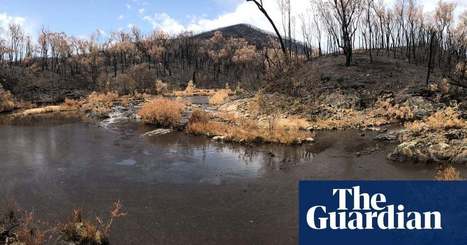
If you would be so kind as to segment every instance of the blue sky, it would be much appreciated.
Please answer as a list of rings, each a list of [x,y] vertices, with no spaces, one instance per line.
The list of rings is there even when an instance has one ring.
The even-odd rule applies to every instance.
[[[106,33],[119,30],[128,30],[132,25],[136,25],[146,33],[158,28],[172,34],[188,31],[200,32],[239,23],[248,23],[269,31],[273,31],[269,23],[259,12],[253,3],[242,0],[78,0],[0,0],[0,37],[4,36],[9,23],[14,22],[22,24],[25,30],[35,38],[43,25],[51,31],[61,32],[80,37],[86,37],[98,29]],[[311,0],[291,0],[292,10],[296,16],[312,16]],[[278,0],[263,0],[266,8],[279,27],[282,27]],[[434,10],[437,0],[418,0],[419,5],[424,7],[424,11],[429,12]],[[457,3],[457,13],[464,11],[467,5],[467,0],[444,0]],[[297,24],[296,31],[296,37],[301,38],[300,21],[296,20]],[[392,7],[396,0],[383,0],[387,6]]]
[[[239,1],[233,0],[197,0],[193,1],[181,0],[86,0],[75,1],[69,0],[49,0],[45,1],[37,0],[0,0],[0,13],[6,13],[10,16],[17,16],[25,18],[25,25],[30,26],[30,29],[38,30],[42,25],[54,31],[62,31],[74,35],[84,35],[93,32],[98,28],[105,31],[109,31],[127,28],[130,25],[136,25],[145,31],[152,30],[154,26],[149,19],[157,15],[169,16],[182,25],[187,25],[197,19],[211,19],[228,12],[233,11]]]

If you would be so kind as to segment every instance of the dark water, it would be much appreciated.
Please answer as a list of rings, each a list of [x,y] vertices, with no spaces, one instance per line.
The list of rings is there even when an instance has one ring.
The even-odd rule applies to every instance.
[[[141,125],[128,123],[105,128],[70,117],[66,118],[53,117],[45,119],[18,120],[0,124],[0,194],[5,200],[13,198],[22,209],[32,210],[42,220],[52,222],[65,219],[73,208],[80,207],[88,211],[88,216],[103,215],[115,200],[121,200],[129,214],[114,224],[111,240],[113,244],[297,244],[297,191],[298,181],[304,179],[432,179],[435,173],[435,166],[420,164],[388,162],[385,157],[392,147],[373,141],[371,133],[362,137],[358,131],[323,133],[317,138],[317,144],[300,147],[274,146],[270,145],[251,147],[213,142],[203,137],[194,137],[179,133],[149,138],[140,136],[151,129]]]

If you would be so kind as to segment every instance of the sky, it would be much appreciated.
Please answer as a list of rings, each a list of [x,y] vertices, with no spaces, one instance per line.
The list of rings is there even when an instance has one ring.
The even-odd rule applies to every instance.
[[[86,37],[97,30],[105,34],[119,30],[128,30],[134,25],[138,26],[143,32],[149,32],[155,29],[165,31],[171,34],[175,34],[185,31],[192,31],[197,33],[239,23],[248,23],[269,31],[273,30],[267,21],[259,12],[253,3],[242,0],[81,0],[77,1],[67,0],[0,0],[0,36],[4,36],[8,24],[13,22],[22,24],[25,30],[35,38],[43,25],[51,31],[64,32],[70,35],[81,37]],[[310,0],[291,0],[292,9],[297,14],[309,15]],[[272,17],[280,23],[280,11],[276,0],[263,0]],[[428,11],[432,11],[435,6],[436,0],[417,0]],[[466,9],[467,0],[447,0],[457,2],[458,7],[457,14]],[[389,6],[395,0],[385,0]]]

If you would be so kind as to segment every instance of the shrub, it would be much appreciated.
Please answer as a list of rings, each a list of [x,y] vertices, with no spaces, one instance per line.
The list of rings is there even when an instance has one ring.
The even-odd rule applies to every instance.
[[[181,120],[181,116],[185,106],[182,102],[168,99],[164,98],[159,98],[152,101],[145,103],[139,111],[138,114],[142,119],[146,123],[164,127],[173,127],[177,125]]]
[[[155,83],[155,90],[156,94],[161,95],[159,94],[164,94],[168,92],[168,84],[163,82],[164,81],[158,80]]]
[[[8,244],[16,244],[39,245],[46,244],[46,232],[39,227],[39,223],[33,218],[33,214],[29,212],[24,212],[17,208],[15,203],[8,202],[5,208],[2,208],[2,212],[0,215],[0,243],[5,242]]]
[[[422,121],[416,121],[405,125],[409,132],[417,134],[423,131],[428,130],[444,130],[456,128],[467,128],[467,123],[465,120],[461,119],[460,114],[456,108],[448,107],[443,110],[437,112]]]
[[[453,167],[451,166],[449,166],[439,169],[435,177],[436,180],[445,181],[450,181],[461,180],[463,179],[460,174],[460,172]]]
[[[193,95],[194,93],[196,88],[193,81],[191,79],[188,83],[186,88],[185,89],[184,93],[187,95]]]
[[[65,98],[63,105],[64,106],[71,109],[76,109],[80,107],[80,105],[79,101],[71,99]]]
[[[209,114],[209,113],[206,112],[202,110],[197,109],[195,110],[194,110],[189,120],[189,124],[200,123],[208,123],[211,118]]]
[[[82,211],[79,209],[75,209],[71,218],[69,222],[65,224],[60,226],[61,239],[66,242],[73,244],[109,244],[109,238],[111,230],[111,227],[115,219],[122,217],[126,215],[123,211],[123,207],[119,201],[118,201],[113,204],[112,208],[109,213],[109,217],[107,221],[103,221],[100,217],[96,217],[96,222],[92,222],[88,220],[85,220],[82,216]]]
[[[2,89],[1,84],[0,86],[0,112],[4,112],[13,111],[11,110],[15,109],[15,103],[13,97],[9,91],[6,91]]]
[[[214,95],[209,98],[209,104],[214,105],[219,105],[224,103],[229,96],[229,91],[226,89],[220,89],[222,90],[218,90]]]
[[[111,110],[114,103],[119,97],[117,93],[110,92],[106,93],[102,93],[92,92],[88,97],[84,103],[82,108],[87,112],[90,112],[96,116],[101,117],[105,117]]]
[[[115,81],[116,85],[114,88],[118,93],[122,95],[125,94],[130,94],[134,92],[136,90],[137,86],[137,82],[130,76],[126,74],[118,74]]]

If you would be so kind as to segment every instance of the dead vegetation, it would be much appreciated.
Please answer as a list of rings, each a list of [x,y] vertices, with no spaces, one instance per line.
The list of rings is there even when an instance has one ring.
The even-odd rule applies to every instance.
[[[209,104],[214,105],[219,105],[225,103],[227,99],[228,99],[230,94],[233,92],[227,89],[222,89],[217,91],[209,98]]]
[[[443,181],[458,181],[463,180],[463,179],[460,173],[457,169],[452,166],[442,166],[437,172],[435,178],[436,180]]]
[[[96,117],[101,118],[106,117],[109,113],[111,111],[112,107],[114,104],[114,102],[118,100],[119,96],[118,94],[113,92],[102,93],[92,92],[87,98],[84,102],[82,106],[82,109],[86,112],[91,114]]]
[[[40,245],[45,244],[49,236],[53,229],[48,231],[44,230],[43,224],[39,221],[34,218],[33,213],[20,210],[12,203],[8,203],[2,211],[0,219],[0,243],[5,244],[13,244]]]
[[[12,95],[9,91],[3,90],[0,83],[0,113],[3,112],[9,112],[15,109],[15,102]]]
[[[115,220],[126,215],[124,211],[121,203],[118,201],[113,204],[108,216],[105,220],[98,217],[93,221],[85,219],[81,210],[79,209],[74,210],[70,220],[62,224],[49,224],[39,221],[34,217],[33,213],[20,210],[15,204],[7,204],[2,212],[0,219],[0,244],[23,245],[41,245],[50,243],[55,241],[55,244],[88,244],[101,245],[108,244],[112,226]]]
[[[205,89],[197,88],[193,81],[189,81],[184,91],[174,91],[172,95],[176,97],[182,97],[201,96],[213,96],[216,92],[216,90],[214,89]]]
[[[65,224],[59,226],[60,235],[60,239],[71,244],[93,244],[100,245],[109,244],[109,239],[113,222],[117,219],[122,217],[127,214],[123,211],[123,207],[119,201],[118,201],[113,204],[112,208],[109,213],[107,220],[105,221],[97,216],[95,222],[85,219],[81,209],[75,209],[71,217],[70,221]]]
[[[168,93],[168,84],[164,82],[161,80],[157,80],[155,83],[155,91],[157,95],[163,95],[167,93]]]
[[[142,107],[138,112],[138,114],[145,123],[159,126],[164,127],[176,127],[180,122],[182,115],[182,113],[185,108],[185,104],[182,102],[165,98],[158,98],[151,101],[145,103]]]
[[[214,138],[216,140],[220,140],[228,142],[247,143],[269,143],[292,144],[300,144],[306,142],[313,142],[312,135],[310,132],[296,129],[282,127],[272,123],[266,128],[259,126],[257,122],[243,118],[237,118],[233,115],[226,120],[215,119],[214,117],[206,112],[200,111],[194,111],[186,130],[189,133],[197,135],[203,135]]]

